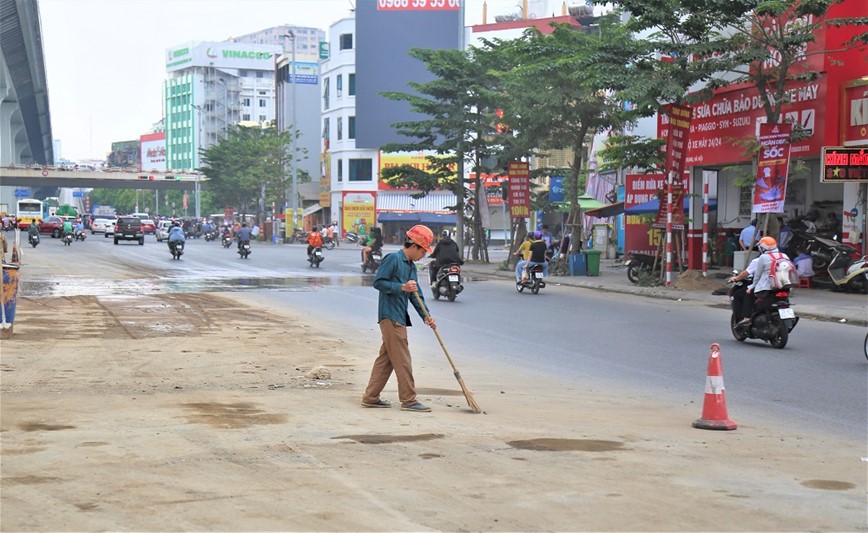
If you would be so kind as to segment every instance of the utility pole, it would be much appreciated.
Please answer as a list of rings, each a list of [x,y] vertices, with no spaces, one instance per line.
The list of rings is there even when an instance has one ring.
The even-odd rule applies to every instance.
[[[288,30],[285,36],[291,38],[291,63],[289,80],[291,95],[291,124],[287,129],[290,134],[290,143],[289,166],[291,181],[291,190],[285,191],[286,203],[290,210],[290,216],[286,219],[287,237],[294,232],[296,221],[296,214],[298,206],[298,184],[295,160],[295,132],[297,131],[296,116],[296,110],[297,106],[296,101],[296,36],[292,30]]]

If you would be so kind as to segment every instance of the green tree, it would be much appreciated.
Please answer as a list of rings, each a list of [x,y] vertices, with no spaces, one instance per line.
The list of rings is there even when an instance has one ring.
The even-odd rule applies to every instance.
[[[593,135],[607,130],[618,130],[639,115],[639,109],[624,110],[624,92],[631,88],[629,80],[642,76],[646,64],[635,61],[644,50],[641,42],[634,39],[628,28],[619,22],[617,12],[599,19],[599,25],[590,31],[581,31],[570,25],[557,25],[549,35],[534,29],[528,30],[520,39],[493,43],[502,59],[515,66],[502,73],[504,122],[515,134],[510,144],[511,154],[527,152],[533,148],[542,150],[569,149],[574,154],[565,177],[566,195],[570,210],[570,218],[575,221],[571,234],[571,251],[577,250],[582,239],[579,196],[588,144]]]
[[[471,47],[468,51],[413,49],[410,55],[424,62],[427,70],[435,76],[430,82],[410,82],[415,93],[383,92],[390,99],[408,102],[412,110],[424,117],[418,120],[400,122],[393,125],[397,132],[410,139],[403,143],[392,143],[382,148],[387,152],[410,151],[427,151],[433,154],[427,157],[429,165],[424,170],[405,165],[384,170],[382,176],[386,182],[419,190],[421,197],[436,189],[453,190],[458,202],[451,208],[457,213],[458,239],[459,245],[463,251],[464,213],[468,207],[472,208],[470,221],[474,239],[472,258],[488,262],[488,252],[485,243],[481,211],[477,206],[486,205],[483,197],[485,190],[480,175],[495,172],[497,165],[496,155],[500,152],[497,128],[496,104],[499,100],[499,83],[491,68],[499,58],[488,50]],[[471,194],[463,178],[466,163],[476,175]],[[465,201],[468,194],[472,195],[471,201]]]
[[[207,187],[214,201],[218,205],[234,207],[242,215],[251,213],[254,208],[261,220],[264,216],[263,208],[273,201],[281,205],[290,177],[287,167],[293,135],[299,135],[297,131],[278,131],[274,128],[253,128],[234,126],[228,130],[226,138],[201,152],[203,164],[199,170],[208,177]],[[298,161],[306,158],[305,148],[297,147],[293,167],[298,174],[299,183],[310,182],[310,176],[298,168]]]

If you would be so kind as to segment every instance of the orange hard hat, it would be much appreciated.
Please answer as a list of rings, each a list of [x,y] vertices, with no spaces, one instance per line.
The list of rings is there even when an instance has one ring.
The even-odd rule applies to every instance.
[[[434,238],[432,230],[426,226],[422,225],[415,225],[408,230],[406,234],[408,239],[417,245],[425,249],[427,253],[433,252],[432,244]]]

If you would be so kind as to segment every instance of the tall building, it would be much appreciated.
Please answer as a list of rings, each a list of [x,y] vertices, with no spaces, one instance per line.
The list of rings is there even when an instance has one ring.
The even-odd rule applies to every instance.
[[[208,148],[224,137],[229,126],[240,123],[267,123],[274,120],[274,73],[275,57],[283,48],[278,44],[254,44],[231,42],[191,42],[168,50],[166,60],[167,79],[164,83],[164,104],[167,168],[175,170],[199,168],[201,163],[199,150]]]

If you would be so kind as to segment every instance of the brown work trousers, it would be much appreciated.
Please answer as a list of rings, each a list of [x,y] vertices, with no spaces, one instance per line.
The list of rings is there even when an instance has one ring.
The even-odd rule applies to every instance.
[[[394,370],[397,379],[399,400],[402,406],[411,405],[416,402],[416,395],[415,384],[412,371],[412,365],[407,336],[407,327],[390,319],[382,319],[379,324],[382,336],[382,344],[372,369],[370,378],[362,400],[363,403],[375,403],[379,400],[379,396]]]

